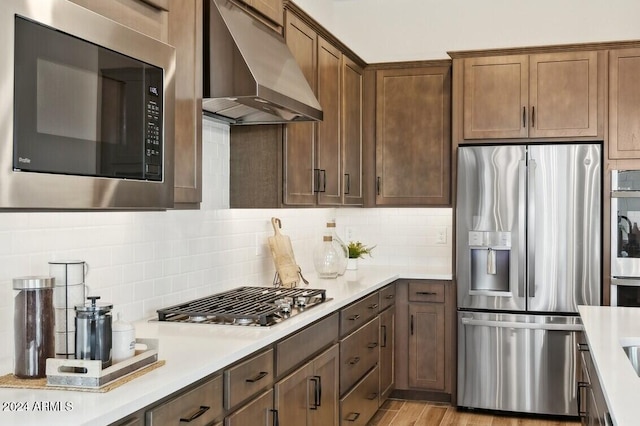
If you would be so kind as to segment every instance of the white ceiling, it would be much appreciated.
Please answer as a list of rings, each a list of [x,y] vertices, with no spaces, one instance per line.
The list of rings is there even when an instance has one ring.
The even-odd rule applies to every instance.
[[[640,40],[640,1],[634,0],[293,0],[302,8],[343,42],[368,63],[448,58],[447,51],[621,40]]]

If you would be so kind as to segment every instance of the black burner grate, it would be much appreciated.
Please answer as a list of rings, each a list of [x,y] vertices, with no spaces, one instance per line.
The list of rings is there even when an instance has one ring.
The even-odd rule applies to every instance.
[[[326,300],[326,290],[319,289],[261,287],[251,287],[245,286],[158,310],[158,320],[164,321],[200,322],[211,323],[238,324],[254,324],[264,326],[271,325],[282,319],[283,315],[280,308],[275,302],[281,299],[291,298],[294,304],[300,298],[304,298],[306,307],[310,307]]]

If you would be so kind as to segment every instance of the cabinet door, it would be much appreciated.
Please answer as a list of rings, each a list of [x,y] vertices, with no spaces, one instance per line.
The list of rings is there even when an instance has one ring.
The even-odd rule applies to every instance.
[[[284,155],[284,195],[283,202],[287,205],[316,205],[315,136],[315,123],[305,122],[285,125]],[[287,10],[286,15],[285,39],[288,46],[312,89],[317,92],[317,33],[292,13]]]
[[[343,55],[342,70],[342,109],[341,114],[342,120],[341,129],[342,154],[343,200],[343,205],[362,206],[364,202],[362,179],[362,152],[363,148],[362,125],[363,91],[363,70],[349,58]]]
[[[318,171],[318,205],[339,205],[342,201],[342,182],[340,169],[341,157],[340,128],[340,115],[341,111],[340,103],[341,67],[341,52],[322,38],[318,37],[318,100],[323,110],[323,121],[316,124],[317,132],[317,156],[316,167]]]
[[[610,159],[640,158],[640,119],[640,78],[640,49],[624,49],[609,51],[609,155]]]
[[[409,386],[418,388],[442,391],[445,387],[445,305],[440,303],[409,304]]]
[[[472,58],[464,60],[463,118],[464,128],[464,139],[520,138],[527,137],[528,133],[527,120],[528,96],[528,56],[523,55]]]
[[[379,373],[379,405],[381,405],[387,398],[393,387],[395,381],[394,370],[395,361],[394,356],[395,320],[395,308],[391,307],[380,314],[380,350]]]
[[[277,24],[281,26],[283,25],[283,0],[246,0],[245,2],[250,5],[259,12]]]
[[[420,68],[382,70],[377,72],[376,80],[376,205],[446,205],[450,203],[450,86],[451,82],[450,67],[424,67]]]
[[[570,53],[536,54],[530,56],[530,80],[529,99],[531,111],[529,137],[564,137],[573,136],[577,137],[592,136],[598,136],[598,52],[572,52]]]
[[[257,397],[241,408],[225,418],[224,426],[245,426],[249,425],[256,426],[266,426],[277,425],[278,412],[273,409],[273,388],[269,390]]]
[[[309,426],[326,426],[337,425],[339,421],[339,346],[340,345],[336,344],[327,351],[315,358],[313,362],[314,372],[314,377],[312,381],[312,391],[317,398],[316,404],[312,405],[309,414]]]
[[[308,424],[308,417],[309,407],[313,404],[315,395],[316,383],[310,379],[314,376],[314,370],[312,362],[309,362],[280,381],[274,387],[274,404],[279,416],[280,426],[302,426]]]
[[[326,426],[337,425],[339,416],[338,409],[339,398],[338,393],[339,347],[337,343],[329,349],[295,371],[277,383],[274,388],[275,408],[278,413],[281,426],[300,426],[305,425]]]
[[[200,203],[202,199],[202,108],[202,0],[197,0],[186,2],[179,0],[171,0],[171,10],[169,14],[169,43],[176,48],[175,91],[175,185],[174,200],[177,205],[184,203],[191,205]]]

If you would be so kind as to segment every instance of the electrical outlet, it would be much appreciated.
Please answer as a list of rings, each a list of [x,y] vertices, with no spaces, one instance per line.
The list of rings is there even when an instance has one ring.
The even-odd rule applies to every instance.
[[[436,231],[435,243],[438,244],[446,244],[447,242],[447,229],[443,227],[442,228],[438,228]]]

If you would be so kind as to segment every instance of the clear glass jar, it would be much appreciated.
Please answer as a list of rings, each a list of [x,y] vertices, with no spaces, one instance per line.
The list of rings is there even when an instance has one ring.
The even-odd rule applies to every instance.
[[[338,275],[343,275],[346,271],[348,260],[348,249],[346,245],[339,237],[336,232],[336,225],[335,220],[331,220],[326,223],[327,233],[332,236],[332,242],[339,254],[340,259],[338,271]]]
[[[53,306],[53,295],[54,279],[50,277],[23,277],[13,279],[13,289],[18,291],[14,301],[14,348],[15,352],[14,367],[14,374],[20,378],[41,378],[46,377],[46,359],[55,357],[55,316]]]
[[[337,277],[340,266],[340,254],[334,245],[333,240],[331,235],[324,235],[322,243],[315,247],[314,252],[314,265],[320,279],[333,279]]]

